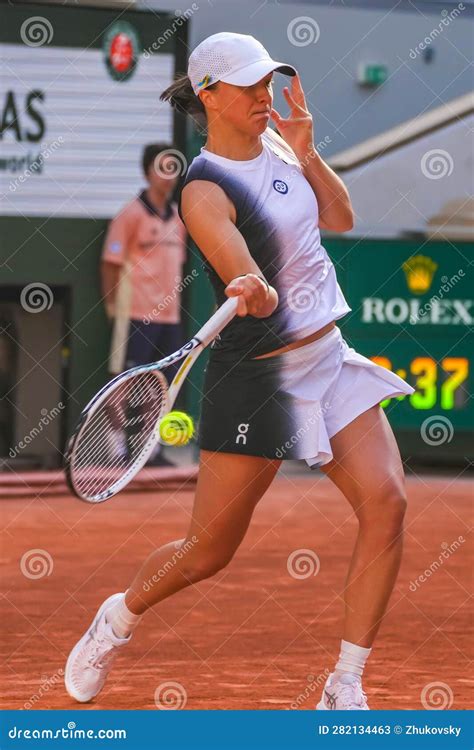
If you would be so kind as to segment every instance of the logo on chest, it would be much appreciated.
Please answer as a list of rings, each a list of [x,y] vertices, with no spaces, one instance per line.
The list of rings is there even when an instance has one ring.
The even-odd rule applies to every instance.
[[[288,192],[288,185],[282,180],[277,180],[274,180],[273,185],[274,190],[281,194],[287,194]]]

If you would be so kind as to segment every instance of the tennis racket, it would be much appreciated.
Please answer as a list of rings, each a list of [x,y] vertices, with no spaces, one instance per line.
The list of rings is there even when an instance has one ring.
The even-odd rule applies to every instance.
[[[157,362],[133,368],[116,376],[97,393],[83,410],[75,430],[67,445],[65,459],[65,471],[68,484],[72,492],[81,499],[93,503],[103,502],[123,489],[145,464],[159,439],[158,427],[161,420],[172,408],[186,375],[202,351],[236,315],[238,298],[229,298],[215,313],[190,341],[174,353]],[[179,369],[171,380],[180,361]]]

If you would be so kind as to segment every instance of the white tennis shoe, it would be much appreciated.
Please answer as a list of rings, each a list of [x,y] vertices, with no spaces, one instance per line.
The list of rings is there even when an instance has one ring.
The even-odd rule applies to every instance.
[[[349,673],[343,673],[339,678],[335,679],[334,673],[330,673],[323,690],[322,698],[315,708],[318,710],[369,710],[366,697],[359,676]]]
[[[109,597],[104,601],[87,631],[74,647],[67,660],[65,674],[65,687],[70,696],[80,703],[91,701],[101,690],[120,648],[127,644],[131,638],[131,634],[126,638],[120,638],[115,635],[111,626],[106,620],[106,611],[120,599],[124,597],[125,593],[118,593]]]

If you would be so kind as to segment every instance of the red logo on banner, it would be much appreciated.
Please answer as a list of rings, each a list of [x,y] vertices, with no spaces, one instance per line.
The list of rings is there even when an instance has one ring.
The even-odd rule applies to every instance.
[[[108,30],[104,39],[104,49],[106,66],[110,74],[115,80],[122,81],[127,79],[133,74],[138,60],[139,48],[139,41],[137,33],[133,26],[127,22],[121,21],[112,25]]]

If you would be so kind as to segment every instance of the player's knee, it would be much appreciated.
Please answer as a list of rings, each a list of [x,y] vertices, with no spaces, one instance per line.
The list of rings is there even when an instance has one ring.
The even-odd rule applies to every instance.
[[[407,499],[404,491],[395,489],[389,493],[386,499],[386,526],[389,534],[398,535],[402,528],[407,506]]]
[[[386,537],[397,536],[400,532],[402,528],[407,506],[407,501],[406,494],[403,488],[394,484],[393,486],[384,486],[363,505],[358,515],[361,527],[372,530],[370,532]]]
[[[227,552],[216,550],[211,547],[207,547],[196,551],[186,560],[183,566],[183,574],[190,582],[195,583],[213,576],[225,567],[230,561],[233,555]]]

